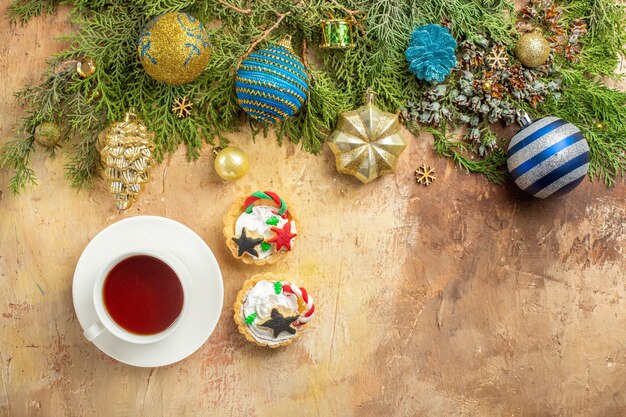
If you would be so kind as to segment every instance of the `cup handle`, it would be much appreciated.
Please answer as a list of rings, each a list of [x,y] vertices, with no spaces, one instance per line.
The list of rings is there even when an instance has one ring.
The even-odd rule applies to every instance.
[[[97,322],[85,330],[83,334],[88,341],[92,341],[102,333],[105,329],[100,322]]]

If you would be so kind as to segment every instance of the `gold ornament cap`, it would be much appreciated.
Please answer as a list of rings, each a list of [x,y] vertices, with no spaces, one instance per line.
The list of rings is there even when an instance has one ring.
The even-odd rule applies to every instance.
[[[364,95],[364,100],[366,105],[373,104],[376,102],[377,94],[371,87],[368,87]]]
[[[292,45],[292,36],[290,35],[286,35],[281,41],[277,42],[277,45],[282,46],[289,50],[291,52],[295,54],[295,52]]]

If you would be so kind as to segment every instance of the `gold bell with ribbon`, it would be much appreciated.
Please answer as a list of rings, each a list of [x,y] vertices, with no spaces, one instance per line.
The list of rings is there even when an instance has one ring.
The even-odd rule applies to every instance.
[[[353,15],[350,15],[343,18],[336,18],[330,13],[330,19],[321,20],[322,36],[322,42],[321,47],[331,49],[349,49],[354,47],[354,38],[353,27],[361,22],[365,15],[359,12]]]

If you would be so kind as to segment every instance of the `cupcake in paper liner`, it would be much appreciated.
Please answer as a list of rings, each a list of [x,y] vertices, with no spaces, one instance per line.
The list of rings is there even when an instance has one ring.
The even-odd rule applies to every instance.
[[[237,201],[230,209],[224,218],[224,234],[226,238],[226,243],[234,257],[239,259],[248,264],[264,265],[274,263],[283,258],[292,250],[298,233],[299,225],[290,205],[275,193],[270,191],[257,191],[248,196]]]
[[[312,298],[305,289],[286,282],[285,276],[269,273],[255,275],[244,282],[243,288],[239,291],[234,306],[234,318],[240,332],[245,336],[248,341],[263,347],[276,348],[290,344],[303,332],[307,322],[311,319],[315,308]]]

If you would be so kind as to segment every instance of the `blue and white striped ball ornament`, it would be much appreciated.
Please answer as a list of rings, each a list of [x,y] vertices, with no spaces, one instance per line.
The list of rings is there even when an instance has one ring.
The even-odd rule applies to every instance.
[[[309,79],[302,61],[294,52],[289,43],[289,39],[278,44],[274,44],[253,53],[240,64],[236,79],[236,94],[238,103],[249,117],[259,122],[272,124],[282,121],[295,114],[301,107],[306,100],[309,88]]]
[[[581,131],[574,125],[559,118],[553,117],[546,117],[526,126],[513,137],[509,145],[507,161],[508,169],[518,187],[537,198],[544,198],[566,194],[578,186],[583,180],[588,172],[590,159],[590,151],[589,146]]]

